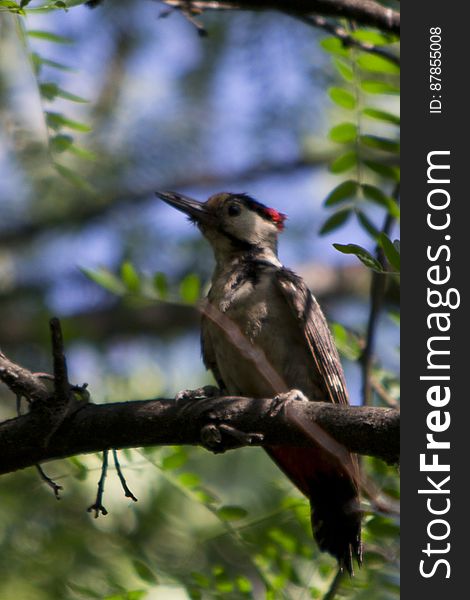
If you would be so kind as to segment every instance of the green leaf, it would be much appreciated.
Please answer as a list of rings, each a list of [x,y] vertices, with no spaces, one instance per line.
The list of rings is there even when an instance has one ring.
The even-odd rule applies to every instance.
[[[200,477],[196,473],[186,472],[178,475],[178,480],[180,484],[189,489],[193,489],[200,485],[201,481]]]
[[[356,166],[357,162],[357,155],[355,151],[350,151],[335,159],[330,165],[329,170],[333,173],[337,174],[342,173]]]
[[[216,511],[219,518],[225,521],[230,521],[239,520],[244,518],[249,514],[244,508],[236,506],[223,506]]]
[[[54,167],[59,174],[70,183],[76,187],[80,188],[90,193],[94,191],[92,187],[81,175],[69,168],[62,165],[58,163],[54,163]]]
[[[197,572],[193,572],[192,571],[191,576],[200,588],[205,588],[205,589],[209,588],[211,584],[211,580],[205,574]]]
[[[45,114],[46,118],[47,125],[52,129],[57,130],[63,127],[67,127],[67,128],[82,132],[89,132],[93,129],[91,127],[85,124],[67,118],[60,113],[47,111]]]
[[[389,44],[394,42],[398,40],[398,37],[388,34],[380,33],[376,31],[362,29],[358,29],[351,33],[352,37],[357,40],[364,42],[369,43],[376,46]]]
[[[78,103],[87,103],[90,101],[88,100],[76,95],[59,88],[57,96],[70,101]]]
[[[357,211],[356,214],[358,220],[362,228],[375,240],[377,239],[380,233],[379,229],[375,226],[365,213],[361,211]]]
[[[363,110],[363,114],[368,117],[373,119],[378,120],[395,125],[400,126],[400,119],[399,117],[388,112],[372,108],[366,108]]]
[[[364,91],[371,94],[391,94],[395,95],[399,94],[400,90],[395,86],[391,84],[383,82],[372,80],[364,80],[361,82],[361,86]]]
[[[124,600],[143,600],[148,595],[148,591],[146,590],[130,590],[132,591],[127,591],[127,593]]]
[[[351,198],[353,198],[357,195],[358,187],[359,187],[357,182],[353,180],[346,180],[333,189],[328,196],[325,201],[325,206],[333,206],[339,203],[345,202]]]
[[[27,35],[34,38],[56,43],[63,44],[70,44],[74,42],[73,40],[67,37],[62,36],[51,32],[39,30],[28,30]]]
[[[365,53],[358,57],[357,64],[363,69],[372,72],[387,74],[399,74],[400,70],[399,66],[394,62],[384,57],[375,54]]]
[[[349,331],[342,325],[338,323],[331,323],[331,329],[334,337],[335,343],[340,353],[350,360],[357,360],[361,354],[361,346],[358,337]]]
[[[384,151],[398,154],[400,151],[400,146],[399,142],[378,136],[366,134],[360,136],[360,141],[366,146]]]
[[[189,304],[195,304],[199,299],[200,295],[200,291],[201,285],[199,276],[195,274],[188,274],[182,281],[180,285],[180,295],[183,301]]]
[[[95,270],[91,270],[84,268],[80,268],[81,272],[88,278],[96,283],[101,287],[114,294],[121,295],[125,293],[125,288],[121,280],[114,274],[107,269],[103,268]]]
[[[161,272],[156,272],[153,278],[153,285],[160,299],[164,300],[168,298],[169,290],[168,280],[166,275]]]
[[[333,62],[341,76],[347,81],[349,82],[353,81],[355,77],[354,72],[350,65],[345,61],[337,57],[333,57]]]
[[[97,159],[97,155],[93,152],[85,148],[83,148],[74,144],[73,144],[69,147],[69,151],[75,155],[83,159],[93,161]]]
[[[61,63],[51,60],[45,58],[37,53],[33,52],[31,54],[31,59],[33,63],[36,74],[39,74],[40,70],[43,65],[53,68],[65,71],[70,71],[74,70],[70,67]]]
[[[86,103],[89,101],[85,99],[70,93],[60,88],[56,83],[52,82],[45,82],[39,84],[39,90],[42,97],[50,101],[51,101],[58,97],[79,103]]]
[[[253,587],[250,581],[247,577],[241,575],[236,577],[235,581],[238,591],[239,591],[245,594],[250,594],[252,591]]]
[[[43,57],[40,57],[40,60],[41,64],[60,70],[65,71],[74,71],[74,68],[69,66],[62,63],[57,62],[53,60],[47,59]]]
[[[125,285],[128,291],[132,293],[138,293],[141,287],[141,282],[140,277],[134,267],[129,261],[124,261],[121,266],[121,278]]]
[[[148,596],[148,590],[137,589],[139,590],[131,590],[125,591],[121,594],[114,595],[103,598],[103,596],[99,596],[105,600],[142,600]]]
[[[215,586],[216,590],[220,592],[222,593],[220,594],[228,594],[234,590],[234,584],[226,577],[228,576],[224,576],[223,578],[216,581]]]
[[[58,95],[59,88],[57,84],[52,82],[48,82],[44,83],[39,83],[39,90],[42,97],[48,100],[54,100]]]
[[[79,481],[84,481],[87,477],[89,472],[88,468],[79,458],[75,456],[76,457],[71,457],[67,459],[69,463],[73,465],[74,469],[75,469],[72,475]]]
[[[133,567],[140,578],[144,581],[150,584],[154,584],[158,583],[158,579],[149,566],[142,561],[135,559],[132,562]]]
[[[181,467],[187,462],[188,458],[186,451],[181,448],[176,448],[173,453],[165,457],[162,461],[161,466],[163,470],[173,470]]]
[[[11,0],[0,0],[0,7],[4,7],[5,8],[10,12],[14,14],[18,14],[25,15],[25,11],[24,11],[22,6]]]
[[[354,254],[364,265],[373,270],[382,273],[383,269],[380,263],[365,249],[358,245],[354,244],[350,244],[344,245],[336,243],[332,245],[339,251],[345,254]]]
[[[324,235],[339,228],[341,226],[348,220],[351,214],[351,209],[346,209],[334,213],[331,217],[327,219],[323,225],[320,230],[320,235]]]
[[[355,108],[357,103],[355,97],[352,93],[345,89],[340,87],[333,87],[329,89],[329,95],[332,101],[338,105],[346,109],[351,110]]]
[[[348,50],[344,46],[341,40],[336,37],[330,37],[325,39],[320,42],[321,47],[329,53],[345,57],[348,56]]]
[[[61,153],[69,149],[73,143],[73,137],[66,135],[60,134],[50,138],[50,146],[52,151],[57,153]]]
[[[218,501],[216,497],[208,492],[208,491],[202,489],[198,489],[193,492],[193,496],[200,502],[205,505],[211,505],[217,503]]]
[[[293,534],[291,534],[276,527],[274,527],[268,531],[269,538],[276,542],[280,546],[287,552],[291,555],[294,555],[297,547],[297,543],[296,539]]]
[[[365,197],[375,203],[386,208],[390,215],[396,218],[400,218],[400,209],[395,199],[387,195],[380,189],[375,186],[368,184],[362,184],[362,191]]]
[[[373,534],[376,539],[390,538],[394,538],[398,533],[398,526],[390,519],[385,517],[379,516],[375,516],[370,520],[368,521],[366,526],[367,530]]]
[[[400,258],[399,245],[398,248],[391,241],[386,234],[382,232],[379,238],[380,245],[384,251],[386,257],[390,264],[399,272],[400,270]]]
[[[398,167],[387,165],[374,161],[368,160],[364,160],[363,163],[371,170],[377,174],[387,179],[390,179],[396,182],[400,182],[400,168]]]
[[[342,123],[334,127],[330,130],[329,135],[330,139],[338,143],[351,143],[355,141],[357,134],[357,127],[355,124],[346,122],[347,123]]]

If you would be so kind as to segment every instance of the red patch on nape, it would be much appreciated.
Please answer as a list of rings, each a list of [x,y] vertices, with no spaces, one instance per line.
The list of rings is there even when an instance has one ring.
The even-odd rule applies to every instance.
[[[277,228],[281,231],[284,229],[284,225],[286,218],[287,220],[287,215],[283,213],[281,213],[275,209],[271,208],[265,208],[264,211],[267,216],[276,224]]]

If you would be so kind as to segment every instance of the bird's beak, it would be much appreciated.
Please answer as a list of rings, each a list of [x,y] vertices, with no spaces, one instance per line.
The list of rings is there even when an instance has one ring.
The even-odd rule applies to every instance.
[[[174,192],[163,192],[157,191],[156,195],[165,202],[171,206],[184,213],[192,220],[198,223],[206,221],[210,216],[205,206],[205,204],[196,200]]]

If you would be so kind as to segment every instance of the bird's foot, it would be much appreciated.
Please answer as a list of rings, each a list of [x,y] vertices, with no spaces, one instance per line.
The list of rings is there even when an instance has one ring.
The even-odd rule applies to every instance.
[[[308,401],[308,399],[301,391],[296,389],[293,389],[287,392],[279,394],[274,397],[268,412],[270,416],[276,416],[280,413],[282,413],[285,411],[288,404],[295,401]]]
[[[193,401],[197,401],[209,399],[213,399],[221,395],[221,391],[215,386],[207,385],[200,388],[193,390],[188,389],[180,391],[175,397],[176,403],[184,403]]]
[[[201,441],[204,447],[215,453],[222,453],[229,449],[249,445],[258,445],[263,441],[264,437],[262,433],[246,433],[226,424],[208,424],[201,429]]]

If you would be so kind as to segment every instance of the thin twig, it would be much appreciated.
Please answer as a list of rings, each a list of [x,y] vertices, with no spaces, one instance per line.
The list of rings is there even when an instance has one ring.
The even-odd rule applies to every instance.
[[[100,479],[98,483],[98,487],[96,499],[94,503],[86,510],[89,512],[95,511],[94,517],[98,518],[100,514],[106,515],[109,513],[102,503],[104,492],[104,485],[108,467],[108,454],[109,450],[103,450],[103,459]]]
[[[55,483],[55,481],[50,478],[45,472],[40,465],[41,464],[36,464],[35,467],[41,479],[52,489],[57,500],[60,500],[60,491],[63,487]],[[21,416],[21,407],[22,395],[17,393],[16,398],[16,411],[18,416]],[[35,374],[36,376],[39,374]]]
[[[60,321],[56,318],[52,318],[49,323],[50,327],[52,349],[53,361],[53,369],[54,395],[50,397],[47,407],[51,420],[48,433],[44,439],[44,445],[47,446],[54,435],[58,430],[71,411],[75,403],[74,397],[71,393],[72,386],[69,384],[67,366],[64,348],[63,338]]]
[[[126,497],[131,498],[135,502],[139,501],[138,500],[131,491],[128,487],[126,480],[122,472],[121,466],[118,459],[117,450],[113,448],[112,452],[115,466],[120,482]]]
[[[379,318],[385,295],[387,280],[388,276],[387,273],[381,273],[374,271],[372,274],[370,296],[370,308],[367,327],[366,342],[364,349],[360,358],[360,362],[362,369],[363,393],[362,397],[363,405],[368,406],[371,402],[372,392],[371,375],[373,363],[375,344]],[[395,217],[387,213],[380,233],[387,234],[388,236],[395,221]],[[386,260],[384,252],[380,245],[376,246],[376,257],[378,261],[386,271]],[[398,203],[399,195],[399,185],[397,185],[393,195]]]
[[[50,393],[43,381],[33,373],[10,360],[0,350],[0,379],[13,393],[16,397],[20,396],[25,398],[28,402],[43,402],[47,400],[50,395]]]
[[[39,464],[36,464],[35,466],[42,480],[52,489],[57,500],[60,500],[60,496],[59,492],[63,489],[63,487],[57,484],[47,475]]]
[[[389,407],[394,408],[398,408],[398,401],[394,398],[391,395],[385,388],[377,379],[377,378],[371,375],[370,378],[370,383],[372,388],[377,394]]]
[[[50,326],[53,360],[54,384],[54,398],[56,402],[64,406],[68,403],[69,399],[70,385],[68,379],[68,373],[64,348],[63,337],[59,319],[54,317],[49,322]]]
[[[194,11],[191,7],[191,2],[185,2],[186,6],[177,7],[191,25],[195,27],[197,32],[200,37],[205,37],[208,35],[207,31],[201,23],[195,17],[194,13],[198,14],[202,11]]]
[[[400,58],[384,49],[370,43],[361,41],[353,37],[342,27],[335,23],[331,22],[320,16],[314,15],[304,15],[296,13],[286,13],[294,18],[304,23],[314,27],[319,28],[330,33],[342,41],[344,47],[355,47],[361,50],[384,58],[394,64],[400,67]]]

